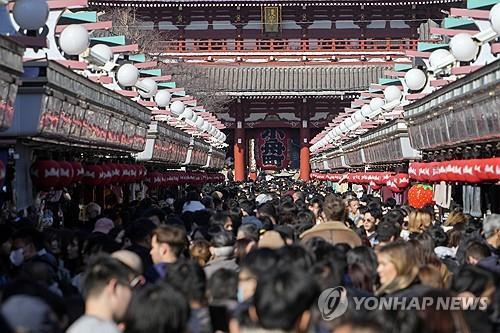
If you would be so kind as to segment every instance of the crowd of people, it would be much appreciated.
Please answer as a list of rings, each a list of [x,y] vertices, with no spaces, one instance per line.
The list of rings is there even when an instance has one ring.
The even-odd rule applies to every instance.
[[[244,184],[232,183],[189,188],[175,194],[165,193],[139,201],[102,207],[96,203],[87,204],[80,214],[67,214],[80,219],[56,223],[43,223],[44,216],[32,216],[0,221],[0,332],[137,333],[285,332],[344,333],[421,332],[438,333],[481,333],[500,332],[500,215],[492,214],[482,219],[468,217],[457,204],[445,215],[436,213],[433,206],[420,209],[397,205],[390,199],[384,202],[377,196],[351,192],[337,193],[323,185],[278,179]],[[483,307],[472,309],[462,306],[451,309],[439,309],[434,306],[396,309],[356,308],[355,297],[373,297],[378,300],[396,298],[452,298],[461,300],[461,304],[480,299]],[[325,289],[342,287],[348,308],[333,319],[331,315],[340,311],[337,297],[321,304]]]

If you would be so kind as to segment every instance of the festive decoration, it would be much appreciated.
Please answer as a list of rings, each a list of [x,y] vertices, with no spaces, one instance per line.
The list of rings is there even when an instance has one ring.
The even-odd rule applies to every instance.
[[[73,169],[73,183],[77,183],[83,180],[85,170],[82,164],[79,162],[73,161],[75,162],[70,162],[71,165]]]
[[[57,187],[61,188],[64,187],[71,185],[74,179],[74,171],[73,167],[70,162],[64,161],[58,161],[59,167],[59,178],[58,182]]]
[[[408,202],[412,207],[417,208],[422,208],[428,205],[433,203],[433,191],[432,186],[423,184],[419,184],[412,186],[408,192]]]
[[[500,180],[500,158],[491,158],[487,159],[455,160],[442,162],[420,163],[411,163],[408,170],[410,178],[423,182],[437,182],[442,181],[467,183],[494,182]]]
[[[84,166],[85,170],[84,176],[82,180],[82,183],[93,186],[101,185],[104,181],[104,172],[101,166],[97,165],[86,165],[85,168]]]
[[[36,187],[42,190],[48,190],[57,186],[59,181],[60,174],[60,170],[59,163],[53,160],[41,160],[34,163],[31,167],[30,172],[33,183]]]
[[[404,191],[404,188],[402,188],[398,187],[397,182],[396,176],[392,176],[387,182],[386,185],[389,190],[395,193],[400,193]]]
[[[289,163],[289,154],[288,149],[290,138],[287,130],[271,128],[269,129],[265,129],[260,132],[257,139],[257,153],[256,160],[259,167],[263,169],[276,169],[287,168]]]

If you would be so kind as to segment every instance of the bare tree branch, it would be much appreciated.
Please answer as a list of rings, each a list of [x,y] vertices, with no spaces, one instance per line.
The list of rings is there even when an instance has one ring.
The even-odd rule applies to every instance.
[[[105,9],[104,13],[99,18],[100,21],[113,21],[113,27],[108,31],[97,31],[93,34],[97,36],[124,35],[128,43],[133,44],[138,44],[140,52],[145,54],[148,58],[158,60],[162,47],[162,41],[175,39],[174,34],[170,32],[153,30],[152,26],[139,19],[135,8],[131,7],[113,7]],[[160,61],[158,67],[162,69],[162,73],[172,75],[174,80],[178,86],[184,88],[187,93],[193,96],[210,112],[216,113],[226,111],[226,106],[231,100],[228,96],[224,95],[223,91],[214,86],[203,69],[194,66],[181,63],[169,63]]]

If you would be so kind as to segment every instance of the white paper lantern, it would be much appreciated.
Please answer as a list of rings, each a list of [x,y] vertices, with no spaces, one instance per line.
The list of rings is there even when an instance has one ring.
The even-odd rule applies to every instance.
[[[384,99],[377,97],[376,97],[372,99],[369,104],[371,110],[374,111],[378,110],[380,108],[385,105],[385,103]]]
[[[212,128],[209,132],[210,135],[214,137],[215,137],[215,136],[217,133],[217,128],[213,127]]]
[[[221,132],[221,140],[222,142],[226,141],[226,137],[227,138],[225,134]]]
[[[170,106],[170,110],[173,115],[177,117],[181,115],[185,108],[185,104],[181,101],[174,101]]]
[[[339,129],[340,129],[342,133],[345,133],[349,132],[349,128],[346,126],[345,122],[343,122],[339,125]]]
[[[156,93],[155,97],[155,101],[158,107],[166,107],[169,105],[171,98],[171,93],[166,90],[160,90]]]
[[[205,133],[206,132],[207,132],[209,127],[209,123],[207,122],[206,122],[202,125],[201,130],[201,131]]]
[[[48,18],[49,14],[49,8],[48,4],[46,0],[15,0],[14,5],[12,12],[14,19],[21,29],[26,30],[38,30],[44,26]]]
[[[154,96],[156,94],[157,90],[157,84],[153,79],[149,78],[145,78],[140,81],[140,85],[141,89],[138,89],[139,91],[140,96],[144,98],[150,98]]]
[[[398,86],[387,86],[389,87],[385,88],[384,93],[385,100],[389,103],[396,101],[400,101],[402,96],[402,92]]]
[[[198,117],[198,118],[195,123],[196,128],[199,130],[201,130],[202,127],[205,122],[205,121],[202,117]]]
[[[90,55],[95,58],[103,65],[112,60],[113,55],[113,51],[112,50],[108,45],[102,44],[97,44],[92,47],[91,46]]]
[[[366,105],[363,105],[360,111],[361,111],[361,115],[366,118],[370,115],[372,111],[369,104],[364,104]]]
[[[498,34],[500,34],[500,3],[497,3],[490,11],[489,18],[491,25],[494,31]]]
[[[415,68],[413,68],[406,73],[404,78],[407,85],[409,89],[414,91],[418,91],[424,88],[426,84],[427,80],[427,76],[426,75],[422,70]]]
[[[200,116],[197,116],[199,115],[195,112],[193,112],[193,114],[190,119],[186,119],[189,120],[193,123],[195,123]]]
[[[194,114],[193,110],[190,108],[185,108],[184,110],[179,117],[181,119],[191,120],[193,118]]]
[[[352,118],[354,122],[364,122],[366,119],[367,118],[363,116],[362,111],[363,110],[358,110],[350,117]]]
[[[433,51],[429,57],[429,61],[430,67],[435,68],[436,68],[441,64],[442,64],[445,59],[451,56],[451,53],[446,49],[438,49]]]
[[[449,44],[450,50],[453,56],[458,60],[464,62],[469,62],[475,59],[477,55],[479,50],[479,46],[474,41],[470,35],[466,33],[459,33],[451,38]]]
[[[59,45],[64,53],[68,55],[78,55],[84,52],[88,48],[89,44],[89,34],[86,28],[82,25],[77,24],[73,24],[66,27],[61,33],[59,37]]]
[[[134,86],[138,79],[139,75],[139,71],[134,65],[130,64],[124,64],[118,69],[117,76],[117,80],[120,85],[124,87],[129,87]]]

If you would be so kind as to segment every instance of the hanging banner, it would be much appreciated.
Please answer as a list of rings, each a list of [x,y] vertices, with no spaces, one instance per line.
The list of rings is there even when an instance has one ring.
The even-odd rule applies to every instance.
[[[290,138],[288,133],[285,129],[268,128],[270,129],[265,129],[259,132],[257,140],[257,163],[260,168],[265,169],[280,169],[287,168],[290,162],[288,149]]]

